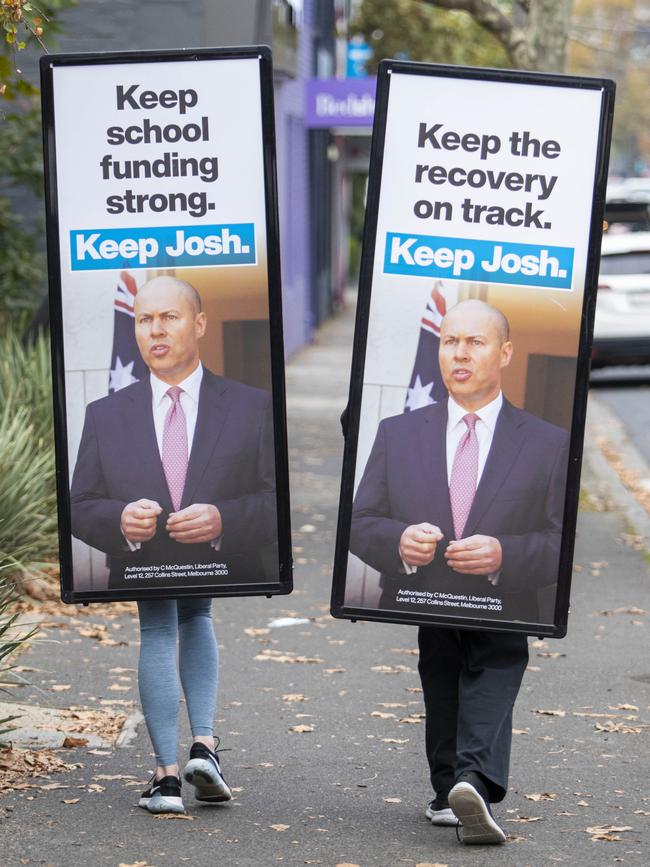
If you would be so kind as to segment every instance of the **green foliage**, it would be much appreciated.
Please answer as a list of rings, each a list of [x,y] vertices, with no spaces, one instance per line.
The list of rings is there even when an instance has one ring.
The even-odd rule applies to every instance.
[[[33,42],[45,49],[44,39],[52,41],[58,29],[55,15],[61,10],[74,5],[74,0],[48,0],[35,6],[26,0],[0,0],[0,43],[0,176],[2,183],[0,194],[0,325],[10,320],[23,325],[34,309],[45,284],[45,259],[42,249],[42,221],[38,222],[36,228],[27,229],[16,211],[15,203],[20,200],[24,189],[40,197],[43,191],[40,122],[40,108],[37,88],[22,77],[17,62],[17,54]]]
[[[0,258],[0,322],[14,319],[19,326],[25,323],[36,306],[40,293],[40,288],[45,284],[45,265],[44,254],[37,249],[34,237],[21,228],[21,219],[13,212],[11,201],[0,196],[0,247],[2,251]]]
[[[16,62],[16,54],[35,43],[47,52],[45,41],[53,39],[59,29],[56,19],[57,12],[74,5],[77,0],[44,0],[36,6],[27,0],[0,0],[0,31],[4,34],[4,38],[0,37],[0,95],[10,101],[19,96],[37,95],[38,91],[31,83],[22,78]]]
[[[368,65],[368,72],[375,73],[380,59],[391,58],[476,66],[510,67],[511,63],[505,51],[498,41],[479,26],[472,17],[463,12],[439,10],[417,0],[363,0],[358,16],[350,25],[350,33],[362,33],[374,51],[374,56]]]
[[[16,333],[10,330],[0,337],[0,501],[3,505],[0,514],[0,568],[7,568],[20,576],[37,572],[54,559],[57,543],[56,499],[49,349],[49,337],[40,334],[33,346],[23,347]]]
[[[20,649],[27,642],[38,632],[36,627],[26,631],[21,630],[18,622],[19,612],[12,610],[18,600],[14,586],[3,574],[0,578],[0,691],[7,692],[7,688],[17,682],[13,671],[14,665],[9,661]],[[0,737],[11,732],[14,727],[10,724],[20,717],[16,715],[0,718]]]

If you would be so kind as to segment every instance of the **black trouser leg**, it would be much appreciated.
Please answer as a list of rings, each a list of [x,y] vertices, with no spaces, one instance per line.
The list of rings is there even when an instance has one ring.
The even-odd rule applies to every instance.
[[[465,771],[477,771],[484,778],[492,803],[504,799],[507,787],[512,734],[512,712],[528,659],[527,639],[524,635],[514,634],[451,630],[432,627],[419,627],[420,658],[419,667],[426,713],[426,750],[434,791],[446,793],[450,789],[457,775]]]
[[[425,725],[425,735],[426,753],[430,769],[431,782],[435,793],[446,795],[454,783],[456,772],[458,689],[462,654],[457,631],[430,627],[420,627],[418,636],[420,655],[418,666],[422,685],[426,716]]]
[[[479,632],[464,632],[461,636],[463,651],[463,663],[460,676],[457,745],[457,774],[467,771],[477,771],[486,779],[491,802],[503,801],[507,790],[512,736],[512,712],[528,660],[528,648],[526,636],[518,634]]]

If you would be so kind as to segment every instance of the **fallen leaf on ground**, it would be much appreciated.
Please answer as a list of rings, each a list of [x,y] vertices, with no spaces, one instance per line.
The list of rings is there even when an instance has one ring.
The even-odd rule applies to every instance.
[[[80,800],[80,798],[75,798],[73,799],[63,799],[62,802],[63,803],[67,805],[77,804]]]
[[[253,660],[260,661],[272,661],[282,663],[313,664],[319,664],[323,662],[321,658],[300,656],[292,652],[284,652],[268,649],[263,649],[260,653],[255,656]]]
[[[401,803],[402,799],[401,798],[389,797],[385,797],[384,796],[383,801],[387,803]]]
[[[566,711],[559,709],[535,709],[534,712],[541,715],[545,715],[557,717],[566,717]]]
[[[63,740],[62,747],[71,749],[85,746],[89,743],[87,738],[81,738],[68,736]]]
[[[377,711],[372,711],[369,716],[382,719],[396,719],[396,715],[394,713]]]
[[[409,739],[407,738],[403,739],[389,738],[381,738],[381,741],[385,743],[394,744],[403,744],[408,743]]]
[[[543,801],[549,801],[553,800],[558,796],[554,793],[534,793],[530,794],[525,794],[524,797],[529,800],[536,802]]]
[[[302,694],[285,694],[282,696],[282,700],[289,703],[294,702],[305,702],[309,700],[307,697]]]
[[[133,780],[137,779],[132,775],[114,774],[97,774],[92,777],[93,780],[111,781],[112,780]]]
[[[300,733],[306,733],[315,731],[315,726],[309,725],[301,724],[299,725],[292,726],[289,728],[289,732]]]
[[[346,669],[339,667],[337,668],[328,668],[323,670],[324,675],[325,674],[331,674],[344,673]]]
[[[597,841],[619,841],[622,839],[618,835],[621,833],[631,831],[633,830],[632,826],[622,826],[604,825],[602,826],[592,826],[584,829],[586,833],[591,835],[592,840]]]
[[[645,729],[650,728],[650,724],[643,724],[634,726],[621,722],[616,723],[612,722],[609,722],[602,724],[598,722],[594,724],[594,728],[597,732],[616,733],[628,734],[632,733],[636,734],[640,733]]]
[[[269,827],[278,832],[281,832],[285,831],[290,828],[290,825],[277,823],[279,824],[271,824]]]
[[[505,822],[518,823],[531,823],[542,820],[542,817],[522,816],[518,816],[513,819],[506,819]]]
[[[513,728],[512,730],[512,734],[515,735],[525,735],[529,734],[529,730],[519,729]]]
[[[371,670],[375,672],[387,674],[397,674],[407,672],[414,672],[414,669],[408,666],[402,665],[390,666],[384,665],[372,666]]]
[[[399,723],[404,724],[420,724],[423,720],[425,716],[424,714],[414,714],[414,715],[407,717],[399,719]]]
[[[50,687],[51,692],[52,691],[59,692],[66,691],[71,689],[71,685],[69,684],[55,684]]]
[[[154,819],[159,820],[184,820],[193,821],[196,817],[191,815],[183,814],[165,813],[167,814],[159,814],[154,816]]]
[[[269,634],[271,630],[268,628],[264,628],[248,627],[243,630],[245,634],[251,637],[264,636]]]

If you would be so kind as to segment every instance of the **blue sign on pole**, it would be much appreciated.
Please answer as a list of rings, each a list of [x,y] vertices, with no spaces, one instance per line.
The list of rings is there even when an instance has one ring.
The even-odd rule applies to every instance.
[[[368,76],[366,67],[367,61],[373,56],[373,50],[365,41],[362,37],[356,36],[348,41],[347,54],[346,78],[364,78]]]

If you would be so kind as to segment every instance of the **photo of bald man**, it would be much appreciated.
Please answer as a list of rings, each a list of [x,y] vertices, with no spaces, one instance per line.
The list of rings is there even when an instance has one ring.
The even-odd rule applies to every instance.
[[[156,589],[168,587],[279,580],[263,565],[262,552],[277,544],[274,442],[271,393],[216,375],[201,364],[199,348],[208,323],[197,291],[189,283],[170,276],[157,276],[139,288],[134,303],[135,339],[150,376],[88,405],[71,487],[72,534],[109,557],[109,588]]]

